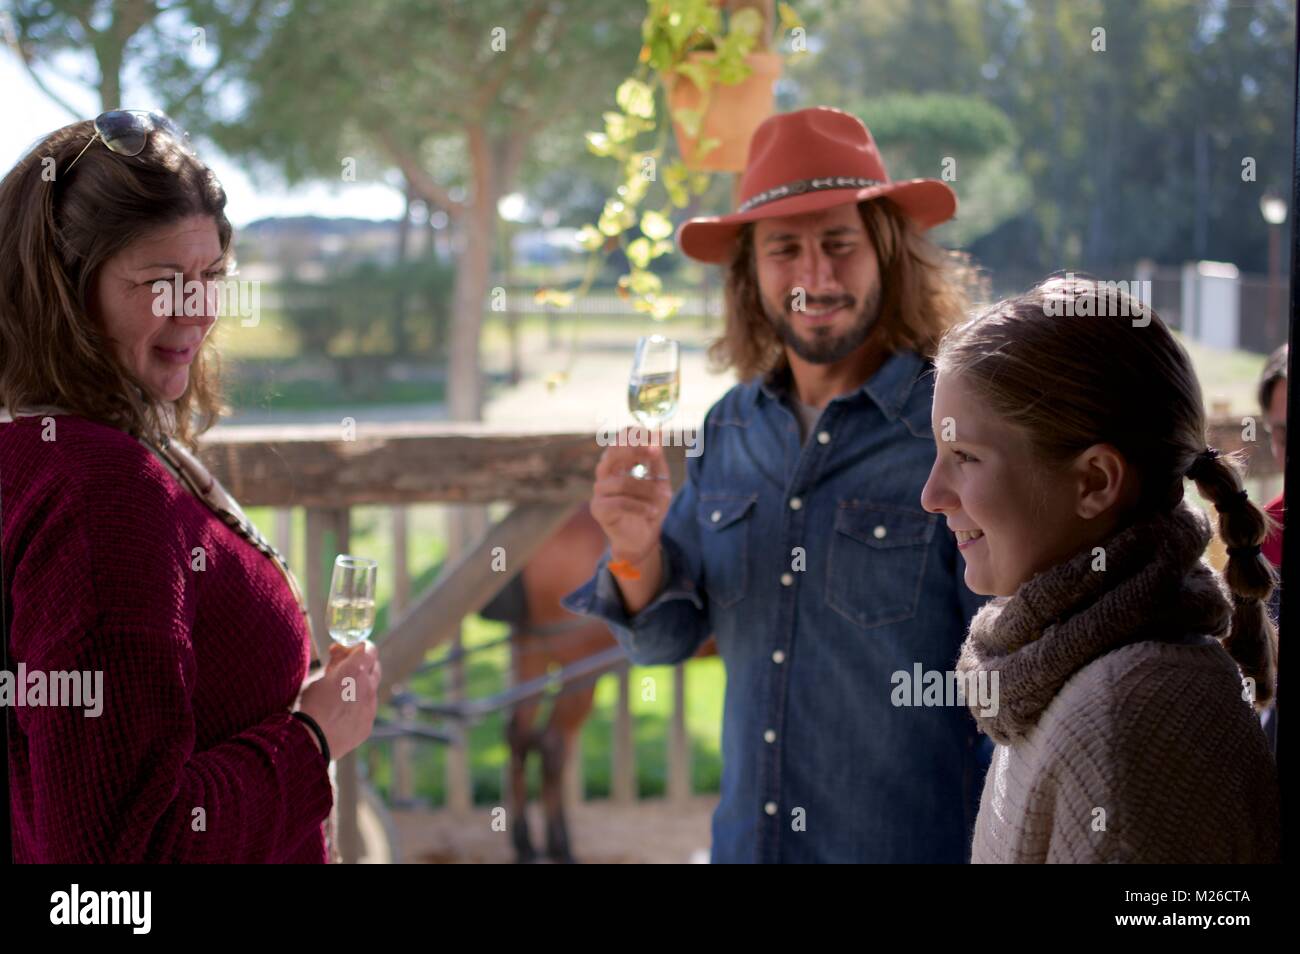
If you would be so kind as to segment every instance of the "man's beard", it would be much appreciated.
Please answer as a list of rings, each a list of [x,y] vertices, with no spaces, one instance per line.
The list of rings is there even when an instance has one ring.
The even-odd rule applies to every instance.
[[[878,285],[868,296],[856,314],[853,324],[841,334],[835,335],[829,326],[812,328],[812,340],[802,337],[792,324],[788,311],[776,313],[763,301],[764,312],[775,328],[784,344],[803,360],[816,364],[830,364],[848,357],[864,343],[879,319],[881,292]],[[854,302],[852,296],[806,297],[805,304],[807,311],[842,303],[852,309]]]

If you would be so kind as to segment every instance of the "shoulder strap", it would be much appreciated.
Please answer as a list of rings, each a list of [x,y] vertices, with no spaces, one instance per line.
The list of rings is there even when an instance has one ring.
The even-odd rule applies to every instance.
[[[316,643],[307,601],[302,589],[284,556],[266,540],[235,499],[192,453],[180,443],[165,438],[157,443],[141,438],[140,442],[156,457],[179,483],[247,542],[271,560],[285,580],[298,605],[308,631],[311,658],[310,668],[313,672],[322,665]]]

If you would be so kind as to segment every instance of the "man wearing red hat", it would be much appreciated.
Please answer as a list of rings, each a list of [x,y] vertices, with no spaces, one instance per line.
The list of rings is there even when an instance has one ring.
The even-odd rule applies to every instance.
[[[961,862],[966,860],[987,757],[968,710],[942,691],[979,598],[968,591],[953,536],[918,502],[935,455],[928,358],[945,329],[965,316],[967,273],[959,258],[930,243],[924,231],[952,217],[957,199],[937,180],[890,181],[870,133],[859,119],[837,110],[817,107],[772,117],[754,133],[735,214],[687,221],[677,237],[686,255],[726,267],[726,329],[710,353],[741,379],[706,415],[702,455],[688,459],[687,480],[674,497],[661,449],[610,446],[598,466],[591,509],[609,537],[610,551],[590,582],[565,600],[570,610],[604,618],[636,664],[669,664],[688,658],[711,633],[726,664],[722,794],[712,822],[714,862]],[[638,480],[627,472],[638,461],[660,479]]]

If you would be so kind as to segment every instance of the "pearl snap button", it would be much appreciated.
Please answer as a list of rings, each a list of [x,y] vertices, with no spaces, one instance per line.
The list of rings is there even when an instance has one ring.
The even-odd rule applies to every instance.
[[[780,577],[781,582],[784,586],[788,586],[792,585],[793,577],[791,573],[787,572],[782,574],[781,579]]]
[[[802,500],[798,497],[794,497],[789,500],[789,505],[792,510],[799,510],[802,506]]]
[[[883,525],[878,525],[873,529],[873,534],[876,539],[881,539],[885,537],[887,533],[886,527]]]
[[[829,433],[826,431],[822,431],[817,434],[817,439],[819,443],[824,445],[829,443],[831,438]]]
[[[711,515],[711,521],[715,523],[719,522],[722,516],[721,512],[718,510],[714,510]]]
[[[781,664],[785,658],[784,652],[780,650],[775,650],[772,655],[773,662],[777,664]]]
[[[775,802],[769,801],[764,805],[765,811],[768,815],[775,815],[777,811],[777,806]]]
[[[776,736],[775,730],[767,729],[764,734],[764,738],[767,743],[774,743]]]

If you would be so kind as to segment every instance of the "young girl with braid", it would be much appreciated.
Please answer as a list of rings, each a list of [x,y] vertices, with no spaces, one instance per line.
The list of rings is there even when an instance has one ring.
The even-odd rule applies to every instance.
[[[1274,585],[1273,569],[1259,551],[1272,522],[1243,490],[1239,463],[1207,446],[1203,398],[1188,356],[1157,315],[1114,287],[1072,277],[1052,279],[955,327],[940,344],[932,422],[939,450],[921,500],[925,509],[944,515],[965,559],[965,581],[974,592],[996,596],[974,618],[958,662],[959,672],[996,685],[996,706],[971,706],[980,728],[998,744],[985,783],[973,841],[974,862],[1271,862],[1279,859],[1278,776],[1253,707],[1266,704],[1274,693],[1276,636],[1263,604]],[[1213,507],[1229,558],[1222,576],[1202,558],[1212,533],[1210,518],[1184,498],[1187,479]]]

